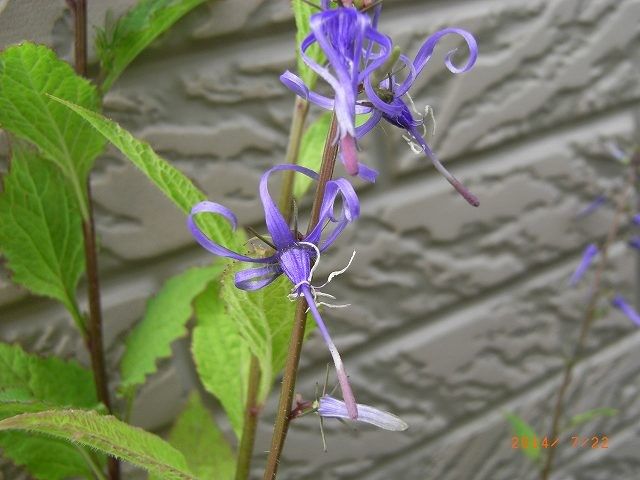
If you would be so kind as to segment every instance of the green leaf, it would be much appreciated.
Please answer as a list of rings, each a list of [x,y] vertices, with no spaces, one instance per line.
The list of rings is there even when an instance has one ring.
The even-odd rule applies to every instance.
[[[599,417],[610,417],[614,416],[618,414],[618,410],[613,408],[605,407],[593,409],[574,416],[570,418],[567,428],[574,428],[589,422]]]
[[[6,257],[9,269],[13,272],[13,281],[25,287],[34,293],[51,297],[61,301],[73,315],[76,321],[80,321],[75,294],[78,281],[84,270],[82,219],[70,187],[56,167],[19,143],[14,142],[10,170],[3,180],[4,190],[0,195],[0,251]]]
[[[235,262],[222,276],[221,297],[225,305],[226,313],[237,327],[239,333],[259,362],[261,371],[261,380],[258,395],[258,401],[263,402],[271,390],[275,377],[284,366],[286,359],[296,306],[296,302],[290,301],[287,296],[290,292],[292,286],[290,281],[282,276],[269,285],[256,291],[249,292],[236,288],[234,282],[234,272],[244,268],[240,262]],[[309,327],[307,334],[313,329]]]
[[[191,470],[201,479],[218,480],[233,480],[235,472],[235,457],[230,446],[217,426],[212,417],[203,404],[198,394],[194,392],[190,396],[185,408],[177,419],[169,435],[169,442],[183,453]]]
[[[123,129],[116,123],[99,114],[64,100],[53,98],[57,101],[74,111],[92,125],[111,142],[163,192],[179,209],[188,214],[193,206],[207,197],[181,172],[156,154],[148,144],[135,138],[127,131]],[[201,215],[198,219],[198,223],[203,231],[214,241],[236,251],[241,247],[242,236],[234,235],[230,226],[221,216],[207,215]]]
[[[318,75],[303,62],[300,53],[300,46],[302,42],[311,32],[309,20],[311,15],[318,12],[315,8],[301,0],[292,0],[292,7],[294,14],[296,29],[296,50],[298,74],[310,90],[314,88],[317,81]],[[315,43],[307,49],[306,54],[312,59],[321,64],[325,62],[325,56],[318,44]]]
[[[519,449],[529,458],[537,462],[541,457],[541,451],[539,447],[539,440],[533,428],[522,418],[515,414],[510,413],[505,416],[511,425],[514,435],[520,439],[525,438],[527,439],[527,448],[525,448],[520,444],[521,448]]]
[[[221,286],[220,281],[214,281],[196,300],[194,306],[197,323],[192,335],[192,353],[198,374],[206,390],[217,397],[226,412],[231,425],[239,440],[242,434],[250,358],[250,350],[240,335],[234,318],[226,313],[223,303],[219,296]]]
[[[103,78],[102,87],[105,92],[109,90],[113,83],[122,73],[125,69],[144,49],[188,12],[207,0],[143,0],[121,17],[112,25],[103,30],[99,30],[96,39],[96,46],[101,65]]]
[[[162,439],[141,429],[129,425],[111,416],[103,416],[93,411],[73,410],[52,410],[36,413],[28,413],[8,418],[0,421],[0,431],[15,430],[39,433],[61,439],[117,457],[149,471],[164,479],[187,480],[198,479],[189,470],[183,455]]]
[[[70,406],[82,408],[94,408],[98,403],[96,396],[92,373],[74,362],[66,362],[55,357],[45,358],[27,353],[18,346],[0,343],[0,391],[5,393],[4,400],[17,399],[21,401],[42,401],[57,406]]]
[[[0,127],[36,145],[44,156],[58,166],[69,181],[85,218],[88,216],[86,202],[86,178],[96,158],[102,151],[105,143],[103,138],[82,121],[47,95],[51,95],[67,100],[91,110],[97,110],[100,104],[96,89],[90,82],[75,74],[70,66],[56,57],[55,52],[44,46],[27,43],[8,48],[0,54]]]
[[[206,267],[194,267],[168,280],[157,295],[149,301],[143,320],[131,331],[126,340],[126,349],[121,362],[121,390],[126,392],[134,389],[143,383],[148,375],[154,373],[157,369],[156,361],[171,356],[171,344],[174,340],[187,335],[186,323],[192,317],[192,303],[195,297],[204,290],[207,285],[222,272],[224,264],[220,262]]]
[[[36,412],[58,407],[70,407],[91,408],[96,406],[98,402],[91,372],[81,367],[76,362],[65,362],[55,357],[43,358],[28,354],[19,347],[0,343],[0,419],[27,412]],[[60,480],[65,478],[83,476],[87,478],[92,476],[91,469],[85,460],[84,455],[78,448],[58,439],[30,435],[23,432],[0,432],[0,445],[4,455],[18,465],[22,465],[36,478],[46,480]]]
[[[299,165],[306,167],[314,171],[318,172],[320,168],[324,146],[330,128],[332,113],[324,113],[315,120],[307,129],[303,135],[300,148]],[[313,180],[305,175],[300,174],[296,174],[294,183],[293,196],[299,200],[306,193],[313,181]]]

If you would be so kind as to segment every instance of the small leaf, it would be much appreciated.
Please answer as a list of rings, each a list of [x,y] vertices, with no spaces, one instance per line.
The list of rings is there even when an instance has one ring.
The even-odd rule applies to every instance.
[[[0,54],[0,127],[36,145],[44,156],[58,166],[69,181],[85,218],[87,217],[86,196],[86,178],[96,158],[102,151],[105,143],[103,138],[82,121],[47,95],[53,95],[80,105],[90,110],[98,110],[99,98],[95,88],[90,82],[75,74],[70,66],[56,57],[55,53],[45,46],[26,43],[8,48]]]
[[[24,146],[16,142],[13,147],[10,171],[4,178],[4,190],[0,195],[0,251],[7,259],[9,268],[13,273],[13,280],[34,293],[51,297],[62,302],[79,322],[75,292],[78,282],[84,270],[82,219],[72,192],[62,174],[55,166]]]
[[[75,112],[92,125],[111,142],[137,167],[171,200],[187,215],[195,204],[205,199],[205,195],[181,172],[156,154],[148,144],[135,138],[127,131],[123,129],[116,123],[99,114],[64,100],[53,98]],[[242,236],[234,235],[227,221],[218,216],[210,215],[201,215],[198,221],[199,226],[212,240],[234,250],[240,249]]]
[[[141,0],[137,5],[127,12],[112,25],[103,30],[99,31],[96,40],[96,45],[101,65],[103,78],[102,87],[105,92],[109,90],[114,82],[131,62],[148,46],[158,37],[167,30],[188,12],[207,0]]]
[[[297,68],[299,76],[310,89],[314,88],[317,81],[318,75],[310,68],[305,64],[300,55],[300,46],[302,42],[311,32],[309,20],[312,14],[318,12],[312,6],[301,0],[292,0],[292,7],[294,14],[296,29],[296,38]],[[317,43],[315,43],[307,49],[306,54],[313,60],[320,64],[324,64],[325,56]]]
[[[171,356],[171,344],[174,340],[187,335],[186,324],[192,314],[192,303],[194,299],[213,279],[218,277],[222,271],[224,264],[220,262],[206,267],[194,267],[168,280],[157,295],[149,301],[143,320],[131,331],[126,340],[126,349],[121,362],[121,391],[129,391],[142,384],[148,375],[155,372],[157,368],[156,362],[160,359]]]
[[[183,455],[162,439],[141,429],[129,425],[111,416],[102,416],[94,411],[72,410],[52,410],[36,413],[28,413],[8,418],[0,421],[0,431],[15,430],[39,433],[61,439],[117,457],[149,471],[164,479],[187,480],[198,479],[189,470]]]
[[[218,398],[225,411],[238,440],[242,434],[250,358],[250,350],[240,335],[234,318],[226,313],[223,303],[219,296],[221,286],[220,281],[214,281],[196,300],[194,306],[197,323],[192,336],[192,353],[198,374],[206,390]]]
[[[520,450],[529,458],[537,462],[541,457],[541,451],[539,447],[539,443],[538,438],[533,428],[523,419],[517,415],[510,413],[506,415],[507,419],[511,425],[514,435],[519,438],[520,442],[523,438],[527,438],[526,449],[524,445],[520,444]]]
[[[599,417],[610,417],[614,416],[618,414],[618,410],[613,408],[605,407],[593,409],[574,416],[570,418],[567,428],[574,428],[589,422]]]
[[[315,120],[307,129],[304,134],[301,142],[299,158],[299,164],[312,170],[317,172],[320,168],[324,146],[330,128],[332,113],[324,113]],[[293,196],[299,200],[306,192],[314,181],[306,175],[296,174],[294,183]]]
[[[58,407],[70,407],[90,408],[98,405],[91,372],[81,367],[76,362],[65,362],[55,357],[45,358],[25,353],[20,347],[0,343],[0,419],[27,412],[36,412]],[[66,478],[83,476],[88,479],[93,475],[83,455],[78,448],[58,439],[35,436],[22,432],[0,432],[0,445],[4,456],[12,460],[15,464],[23,466],[36,478],[44,480],[61,480]]]
[[[217,426],[212,417],[203,404],[198,394],[194,392],[190,396],[185,408],[177,419],[169,435],[169,442],[183,453],[191,470],[201,479],[220,480],[233,480],[235,472],[235,457],[230,446]]]
[[[235,262],[222,276],[221,297],[225,305],[226,312],[238,329],[241,336],[259,361],[261,372],[261,380],[258,396],[258,401],[263,402],[271,390],[275,377],[284,366],[286,359],[296,306],[296,302],[290,301],[287,296],[290,292],[292,286],[290,281],[282,276],[269,285],[256,291],[248,292],[235,287],[233,279],[235,272],[243,267],[241,263]],[[312,322],[308,322],[308,327],[312,327]],[[310,332],[313,328],[308,328],[306,333]]]

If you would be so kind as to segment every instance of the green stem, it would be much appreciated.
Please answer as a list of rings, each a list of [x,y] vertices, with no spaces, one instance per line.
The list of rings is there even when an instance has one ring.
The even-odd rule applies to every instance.
[[[294,106],[290,134],[285,159],[285,163],[292,164],[297,164],[302,140],[304,127],[309,108],[309,102],[297,96]],[[283,183],[279,201],[280,209],[286,221],[289,222],[291,218],[292,208],[292,196],[295,172],[291,171],[285,171]]]
[[[564,413],[565,398],[571,383],[574,368],[583,354],[587,338],[596,317],[597,306],[602,294],[602,277],[608,263],[608,256],[609,250],[617,238],[619,227],[620,219],[623,214],[630,195],[637,180],[633,159],[629,170],[628,179],[617,201],[615,213],[604,244],[601,249],[599,261],[597,265],[591,290],[592,293],[584,316],[578,340],[575,346],[573,354],[566,364],[563,372],[562,379],[558,392],[552,420],[551,432],[549,438],[554,439],[560,434],[560,423]],[[551,474],[556,448],[549,448],[541,473],[540,480],[548,480]],[[640,162],[640,158],[636,158],[635,163]]]
[[[300,359],[300,355],[306,326],[306,318],[307,302],[301,297],[298,301],[294,319],[294,324],[290,340],[288,354],[283,377],[279,401],[273,433],[271,446],[264,475],[264,480],[272,480],[276,478],[277,472],[289,425],[291,409],[295,391],[295,383]],[[321,168],[310,220],[307,232],[311,231],[318,221],[322,201],[327,183],[332,177],[339,146],[333,142],[337,129],[337,121],[334,113],[325,143]]]
[[[258,419],[261,407],[257,404],[257,399],[260,381],[260,366],[257,357],[252,355],[251,360],[249,373],[247,397],[245,409],[245,413],[242,436],[238,451],[238,455],[235,480],[247,480],[249,477],[251,461],[255,442],[255,437]]]

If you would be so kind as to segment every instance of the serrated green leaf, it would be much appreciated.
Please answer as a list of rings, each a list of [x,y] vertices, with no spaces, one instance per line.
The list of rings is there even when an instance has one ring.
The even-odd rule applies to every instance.
[[[523,448],[522,444],[520,450],[529,458],[537,462],[541,457],[541,452],[539,445],[538,437],[533,428],[522,418],[515,414],[510,413],[505,415],[511,425],[514,435],[520,438],[527,438],[527,448]]]
[[[311,32],[309,21],[312,14],[317,13],[315,8],[301,0],[292,0],[292,6],[296,27],[296,53],[298,74],[310,90],[314,88],[317,81],[318,75],[304,63],[300,55],[300,46],[302,42]],[[321,65],[325,60],[325,56],[318,44],[315,43],[307,49],[306,54],[312,59]]]
[[[320,168],[324,146],[329,130],[331,123],[332,113],[324,113],[311,123],[303,135],[300,148],[299,161],[299,165],[306,167],[314,171],[318,172]],[[313,180],[305,175],[300,174],[296,174],[294,182],[293,195],[298,201],[307,192]]]
[[[161,478],[173,480],[194,480],[198,479],[190,471],[182,454],[162,439],[146,431],[129,425],[111,416],[103,416],[93,411],[75,410],[52,410],[43,412],[22,414],[0,421],[0,431],[17,430],[39,433],[61,439],[117,457],[156,474]]]
[[[296,302],[290,301],[287,296],[291,289],[291,283],[286,277],[282,276],[269,285],[256,291],[249,292],[236,288],[233,279],[235,272],[244,267],[237,261],[222,276],[221,297],[224,303],[226,312],[237,327],[239,332],[251,351],[258,359],[261,371],[261,380],[258,395],[258,402],[263,402],[269,393],[274,381],[275,377],[284,366],[286,359],[296,306]],[[307,333],[313,329],[308,327]],[[313,325],[309,322],[309,327]]]
[[[0,394],[3,400],[0,404],[0,419],[27,412],[35,412],[58,407],[69,407],[92,408],[98,404],[91,372],[81,367],[76,362],[66,362],[54,357],[44,358],[24,352],[20,347],[0,343]],[[44,480],[60,480],[65,478],[81,476],[92,476],[91,469],[78,449],[60,440],[30,435],[23,432],[0,432],[0,446],[4,455],[18,465],[22,465],[36,478]]]
[[[147,376],[157,370],[156,362],[160,359],[171,356],[171,344],[174,340],[187,335],[186,323],[192,316],[192,303],[195,297],[204,290],[207,285],[221,274],[224,264],[220,262],[206,267],[194,267],[168,280],[156,296],[149,301],[144,317],[129,334],[126,340],[126,348],[121,363],[121,391],[128,392],[143,384]]]
[[[72,186],[84,217],[88,216],[86,202],[86,178],[96,158],[101,152],[105,143],[103,138],[76,116],[72,115],[66,108],[50,98],[48,94],[73,102],[91,110],[99,109],[99,98],[95,87],[88,81],[75,74],[70,66],[56,57],[55,52],[44,46],[27,43],[8,48],[0,54],[0,127],[36,145],[44,156],[59,167]]]
[[[113,144],[161,190],[179,209],[188,214],[193,206],[207,197],[181,172],[156,154],[148,144],[135,138],[127,131],[114,122],[101,115],[69,102],[55,98],[54,99],[74,111],[92,125]],[[207,215],[201,215],[198,219],[198,223],[202,230],[214,241],[236,251],[241,247],[242,236],[234,235],[230,226],[221,216]]]
[[[75,293],[78,281],[84,270],[82,218],[72,191],[60,172],[55,166],[21,144],[14,143],[10,171],[3,179],[4,189],[0,196],[0,252],[6,257],[9,269],[13,272],[13,281],[25,287],[34,293],[54,298],[62,302],[73,315],[76,321],[80,322]]]
[[[208,411],[203,405],[199,395],[195,391],[190,396],[185,408],[177,419],[169,435],[169,442],[183,453],[191,470],[201,479],[216,480],[230,480],[234,478],[236,460],[231,448]]]
[[[242,434],[250,358],[250,350],[240,335],[234,318],[226,313],[223,303],[219,296],[221,286],[220,281],[214,281],[195,301],[194,306],[197,323],[192,335],[192,353],[198,374],[206,390],[218,398],[225,411],[237,438],[240,439]]]
[[[599,408],[593,409],[574,416],[570,418],[567,428],[574,428],[589,422],[599,417],[611,417],[617,415],[618,411],[617,409],[606,407]]]
[[[99,31],[96,40],[96,45],[101,65],[103,78],[102,87],[105,92],[109,90],[115,80],[121,75],[124,70],[144,49],[188,12],[207,0],[141,0],[138,4],[117,20],[114,25],[108,27],[104,30]]]

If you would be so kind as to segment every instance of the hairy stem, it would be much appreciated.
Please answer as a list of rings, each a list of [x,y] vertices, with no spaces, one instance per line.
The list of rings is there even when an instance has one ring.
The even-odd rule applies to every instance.
[[[304,298],[300,298],[297,303],[292,334],[290,340],[288,354],[283,377],[280,396],[272,438],[271,446],[264,475],[264,480],[271,480],[276,478],[278,466],[289,426],[291,408],[295,390],[295,384],[306,324],[306,314],[307,304]],[[318,185],[316,191],[309,224],[307,232],[310,232],[318,222],[322,201],[327,183],[332,177],[339,146],[333,142],[337,129],[337,121],[334,113],[324,147],[322,163],[320,168]]]
[[[309,108],[309,102],[297,96],[294,105],[290,134],[285,159],[285,163],[292,164],[297,164],[302,140],[304,127]],[[292,197],[295,174],[295,171],[284,171],[284,178],[279,203],[280,209],[286,221],[289,222],[291,218],[292,208]]]
[[[87,329],[87,340],[98,400],[105,405],[109,413],[112,413],[111,403],[109,394],[102,334],[102,319],[96,239],[89,178],[87,181],[86,189],[87,197],[86,202],[88,209],[88,215],[82,220],[89,303],[89,319]],[[74,40],[74,64],[76,73],[87,78],[87,0],[66,0],[73,13],[75,21]],[[119,463],[114,457],[108,457],[108,471],[110,480],[120,480]]]
[[[554,439],[560,434],[560,423],[564,414],[565,398],[571,383],[574,368],[582,356],[588,336],[596,317],[597,306],[602,294],[602,276],[607,266],[609,249],[617,239],[619,229],[620,219],[623,214],[637,179],[635,166],[640,160],[637,154],[629,166],[628,178],[617,199],[614,217],[607,234],[606,240],[600,251],[600,257],[597,265],[591,290],[591,296],[584,315],[578,340],[575,346],[573,354],[567,361],[563,372],[562,379],[558,392],[552,420],[550,438]],[[556,448],[550,448],[547,452],[546,460],[541,471],[541,480],[548,480],[552,471]]]
[[[255,442],[255,437],[258,418],[261,406],[257,404],[257,398],[260,381],[260,366],[257,358],[253,354],[251,359],[248,382],[247,398],[246,402],[243,429],[241,441],[239,446],[235,480],[247,480],[249,477],[251,461]]]

